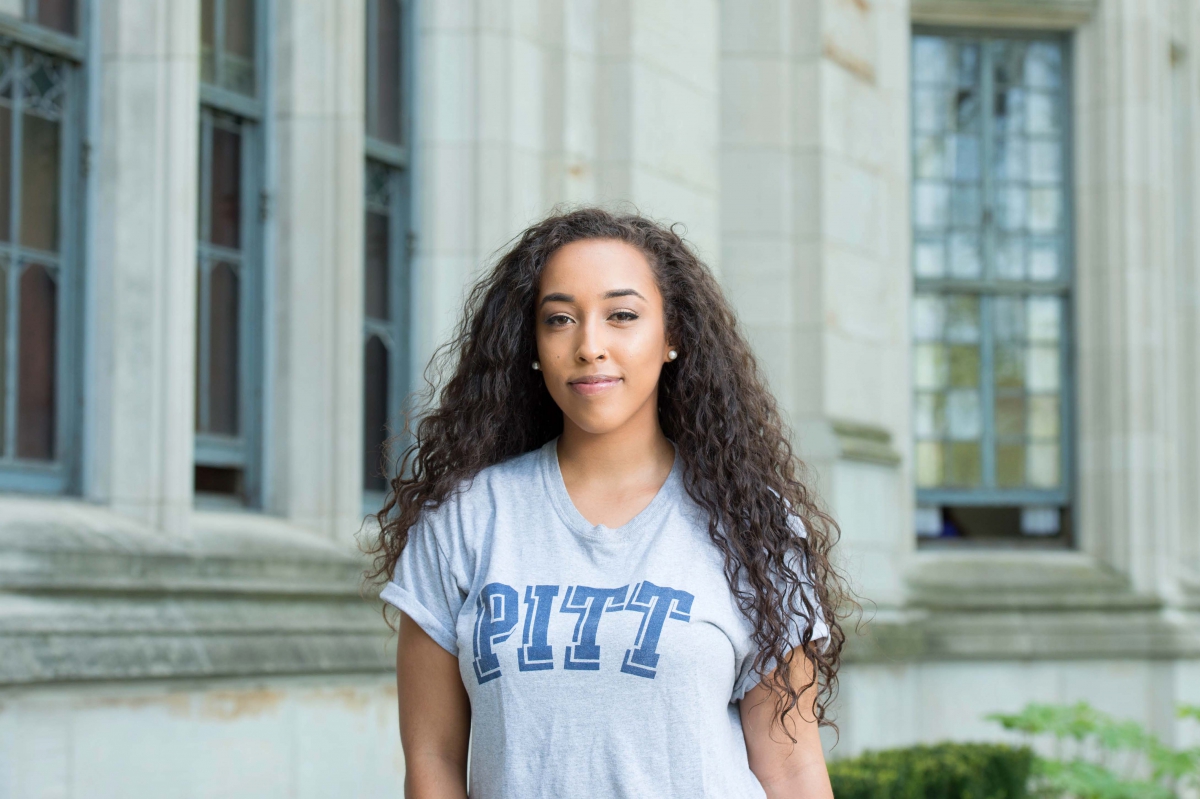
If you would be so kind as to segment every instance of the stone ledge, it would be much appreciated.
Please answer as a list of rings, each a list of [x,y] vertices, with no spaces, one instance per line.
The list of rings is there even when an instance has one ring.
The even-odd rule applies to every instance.
[[[345,596],[355,594],[367,561],[357,551],[322,538],[303,527],[256,513],[195,512],[190,536],[180,537],[157,531],[99,505],[81,501],[0,497],[0,590],[28,591],[178,593],[184,592]]]
[[[870,664],[957,660],[995,660],[1160,659],[1200,659],[1200,614],[1179,614],[1171,612],[1108,611],[1054,612],[949,612],[939,611],[865,623],[860,634],[847,630],[846,662]]]
[[[864,462],[893,467],[901,463],[901,455],[891,447],[891,434],[884,428],[851,421],[831,419],[832,429],[837,441],[840,457],[845,460]]]
[[[390,671],[394,662],[394,639],[381,615],[377,597],[360,595],[364,557],[347,546],[336,545],[285,521],[254,514],[195,513],[192,535],[180,539],[144,527],[103,507],[73,500],[40,500],[0,497],[0,686],[91,680],[249,676]]]
[[[337,600],[278,598],[248,598],[94,595],[0,594],[0,686],[64,681],[361,672],[385,672],[393,667],[395,643],[376,605],[356,598]]]
[[[1070,30],[1087,22],[1094,15],[1098,0],[913,0],[910,9],[912,22],[919,24],[971,27],[1007,27],[1049,30]]]
[[[1097,609],[1154,611],[1164,606],[1161,597],[1133,593],[1125,578],[1083,553],[1071,551],[1008,551],[994,550],[976,551],[924,550],[916,553],[906,574],[910,604],[918,608],[953,611],[993,611],[1016,610],[1060,611]]]

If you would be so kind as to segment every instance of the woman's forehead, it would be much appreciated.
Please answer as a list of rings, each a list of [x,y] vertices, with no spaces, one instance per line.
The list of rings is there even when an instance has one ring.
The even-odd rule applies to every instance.
[[[583,298],[604,298],[608,296],[626,296],[615,293],[630,290],[649,301],[651,292],[657,293],[656,281],[646,257],[638,248],[621,241],[601,239],[577,241],[563,246],[552,255],[542,272],[538,296],[564,292],[579,295]]]

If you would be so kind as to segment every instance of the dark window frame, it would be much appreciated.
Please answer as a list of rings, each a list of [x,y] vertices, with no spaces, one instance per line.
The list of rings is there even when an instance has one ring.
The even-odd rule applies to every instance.
[[[85,224],[87,117],[87,73],[90,63],[85,42],[92,14],[92,3],[82,0],[77,4],[74,36],[24,20],[0,14],[0,44],[11,53],[11,74],[17,76],[33,56],[61,67],[61,104],[55,112],[53,103],[42,106],[41,117],[58,121],[57,250],[52,251],[20,245],[24,118],[22,81],[12,80],[12,120],[10,184],[2,189],[10,192],[10,241],[0,244],[0,279],[5,281],[3,294],[7,307],[0,312],[5,327],[3,364],[5,373],[0,375],[0,401],[4,406],[0,424],[0,491],[51,495],[78,494],[81,490],[81,444],[82,418],[81,397],[83,341],[82,300],[85,287],[83,242]],[[19,377],[20,279],[31,268],[43,267],[54,283],[52,451],[50,459],[19,457],[17,450]],[[35,0],[28,1],[25,8],[29,19],[37,19]]]
[[[385,141],[370,134],[377,127],[373,99],[377,97],[378,68],[377,39],[371,34],[377,29],[380,3],[393,0],[365,0],[366,20],[365,30],[364,111],[364,279],[367,255],[367,213],[388,214],[388,263],[389,319],[373,319],[368,313],[364,296],[364,329],[362,338],[364,415],[369,403],[367,395],[366,352],[372,337],[384,343],[388,353],[387,408],[388,434],[395,435],[402,429],[402,402],[410,390],[411,356],[411,258],[415,239],[411,227],[411,171],[409,143],[412,139],[412,107],[415,41],[413,0],[398,0],[400,31],[400,74],[398,80],[400,125],[399,142]],[[371,511],[378,510],[385,492],[371,487],[369,471],[363,478],[364,508]],[[364,470],[374,459],[368,445],[370,434],[364,417],[363,442]]]
[[[269,160],[269,138],[265,135],[270,37],[269,0],[254,0],[254,95],[249,95],[201,80],[198,150],[198,198],[196,270],[197,280],[196,414],[193,461],[197,484],[212,475],[233,481],[229,491],[196,490],[196,503],[217,506],[260,507],[263,500],[263,464],[264,338],[265,278],[266,166]],[[239,429],[232,435],[200,429],[207,421],[205,400],[209,385],[207,345],[210,339],[207,299],[211,296],[211,284],[205,279],[217,263],[236,264],[238,279],[237,339],[238,349],[236,408]],[[210,241],[212,132],[216,128],[237,131],[240,136],[240,238],[237,248],[223,247]],[[219,29],[223,35],[220,12],[227,0],[213,0]],[[216,81],[221,79],[221,58],[217,57]]]

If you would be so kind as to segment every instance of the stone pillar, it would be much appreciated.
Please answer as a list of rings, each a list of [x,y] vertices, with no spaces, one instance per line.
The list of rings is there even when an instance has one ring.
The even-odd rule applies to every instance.
[[[1080,547],[1127,577],[1135,591],[1171,596],[1177,589],[1180,494],[1181,432],[1194,429],[1196,408],[1181,407],[1180,328],[1175,306],[1179,277],[1175,259],[1173,189],[1175,185],[1171,105],[1171,12],[1169,0],[1101,0],[1094,17],[1077,34],[1075,118],[1076,167],[1077,370],[1079,522]],[[1194,531],[1195,518],[1186,521]]]
[[[186,533],[192,505],[198,92],[199,5],[197,1],[113,0],[100,6],[96,91],[98,138],[93,144],[95,189],[88,249],[87,345],[85,349],[85,489],[88,497],[157,528],[177,534]]]
[[[1179,346],[1176,368],[1180,379],[1179,409],[1180,485],[1179,563],[1183,578],[1193,592],[1200,592],[1200,536],[1195,532],[1200,525],[1200,415],[1196,411],[1200,406],[1200,68],[1200,8],[1189,0],[1175,0],[1172,21],[1171,59],[1173,151],[1173,244],[1176,275],[1173,302],[1179,318],[1176,335]]]
[[[275,313],[266,319],[265,335],[272,344],[265,366],[267,383],[272,387],[265,413],[266,509],[316,531],[349,539],[361,521],[362,469],[363,180],[364,162],[363,68],[364,4],[324,0],[280,0],[275,4],[274,97],[268,106],[268,133],[275,141],[274,186],[267,179],[272,212],[266,237],[274,243],[267,282]]]
[[[721,223],[723,275],[781,405],[796,430],[799,453],[819,474],[818,489],[844,530],[842,552],[860,590],[877,603],[896,604],[902,600],[900,574],[904,556],[912,547],[907,473],[897,449],[906,450],[909,428],[907,313],[910,280],[908,266],[907,6],[902,2],[788,2],[764,0],[754,3],[723,2],[721,74]]]
[[[608,203],[628,201],[647,216],[685,223],[688,237],[703,258],[719,272],[719,156],[718,152],[719,104],[719,4],[713,0],[676,0],[648,3],[631,0],[599,0],[597,7],[598,59],[597,81],[598,199]]]

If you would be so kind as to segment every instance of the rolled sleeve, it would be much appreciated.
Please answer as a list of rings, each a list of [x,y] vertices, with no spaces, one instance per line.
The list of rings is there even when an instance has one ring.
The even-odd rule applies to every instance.
[[[439,547],[435,530],[423,514],[410,531],[410,535],[398,561],[393,576],[380,593],[380,598],[405,613],[445,650],[457,657],[459,650],[456,630],[458,615],[466,598],[459,588],[452,566]]]

